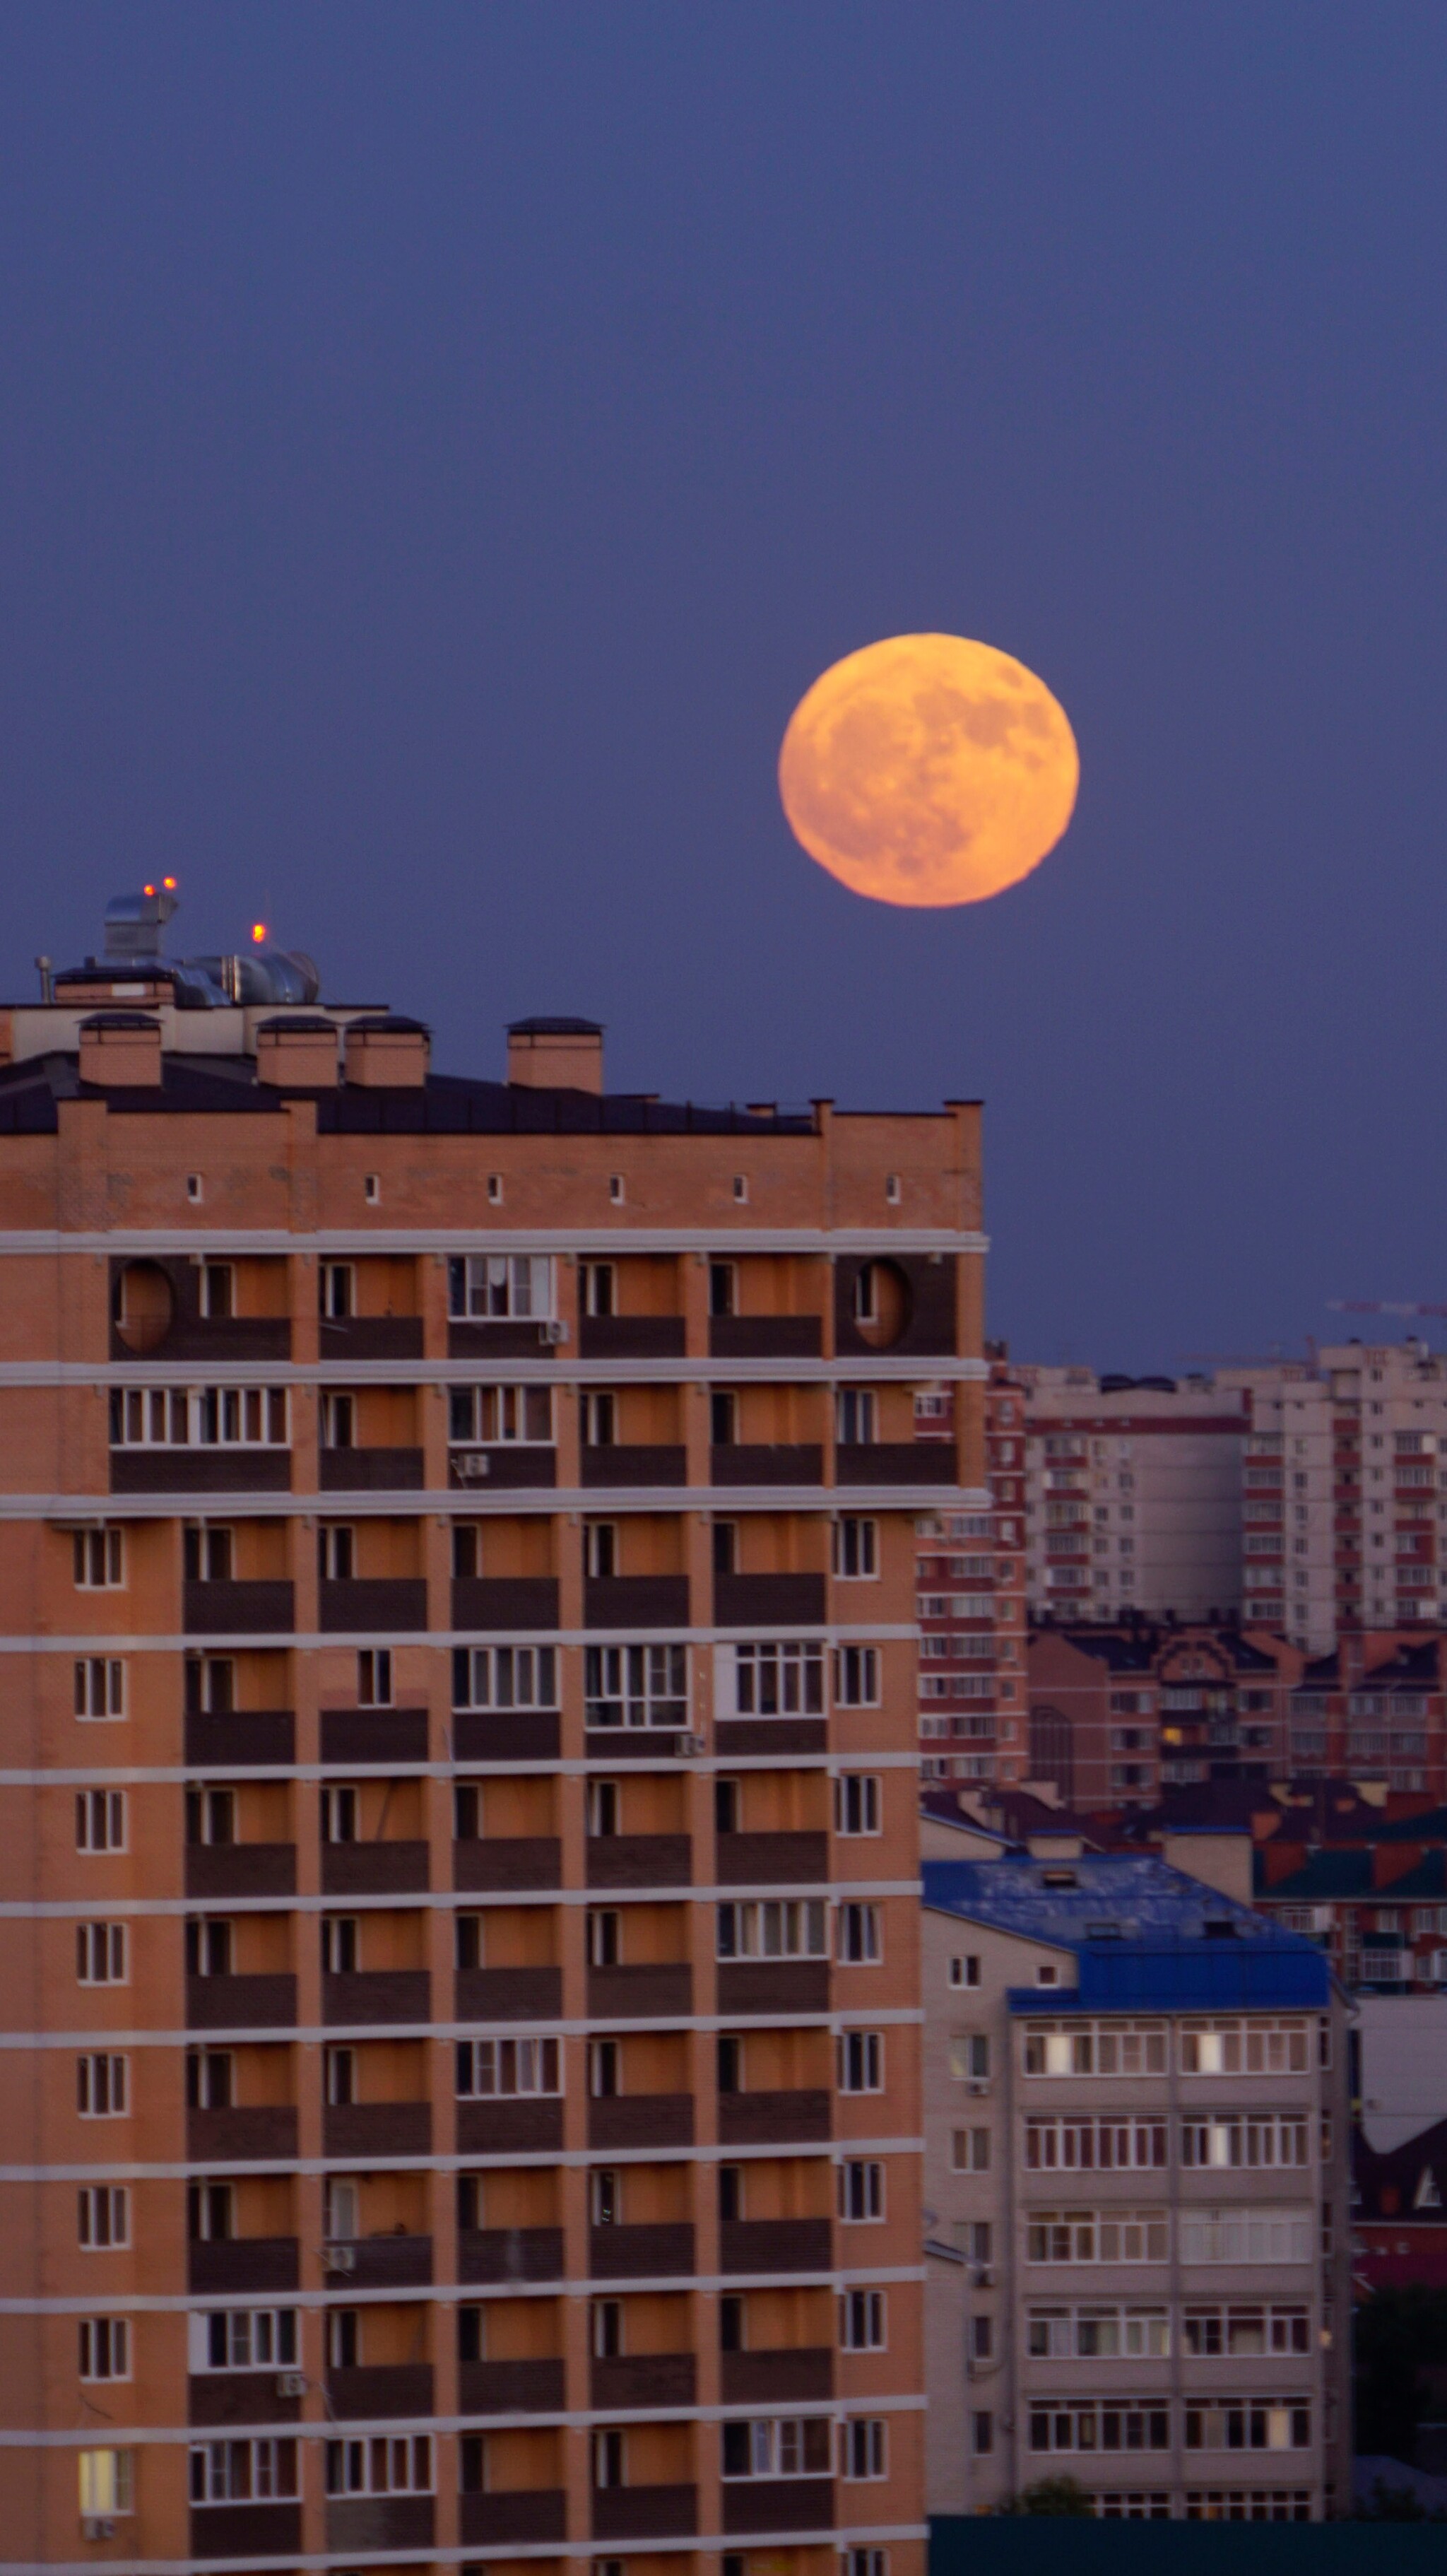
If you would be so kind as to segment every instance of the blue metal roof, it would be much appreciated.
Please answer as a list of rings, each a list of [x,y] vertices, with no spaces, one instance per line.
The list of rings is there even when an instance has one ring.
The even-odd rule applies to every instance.
[[[1013,2011],[1261,2009],[1322,2008],[1331,1998],[1331,1969],[1317,1946],[1153,1857],[1085,1854],[1066,1863],[1014,1855],[987,1861],[924,1861],[923,1898],[926,1908],[1072,1952],[1077,1962],[1077,1984],[1069,1989],[1010,1989]]]

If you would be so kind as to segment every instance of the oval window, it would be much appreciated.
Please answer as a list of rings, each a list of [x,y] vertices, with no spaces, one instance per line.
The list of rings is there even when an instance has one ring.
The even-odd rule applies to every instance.
[[[175,1314],[175,1297],[171,1281],[164,1268],[153,1262],[138,1261],[128,1264],[121,1273],[116,1288],[114,1321],[117,1336],[127,1349],[141,1355],[156,1350],[169,1334]]]
[[[896,1344],[908,1326],[912,1305],[909,1281],[900,1267],[889,1259],[864,1262],[855,1276],[853,1320],[859,1339],[872,1349],[886,1349]]]

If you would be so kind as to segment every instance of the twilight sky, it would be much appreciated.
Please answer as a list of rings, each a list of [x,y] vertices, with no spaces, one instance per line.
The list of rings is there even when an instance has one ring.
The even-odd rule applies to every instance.
[[[985,1096],[992,1323],[1021,1355],[1138,1370],[1331,1330],[1330,1296],[1447,1298],[1442,1206],[1447,347],[1447,18],[1437,0],[1071,0],[607,0],[305,0],[10,2],[0,22],[0,990],[33,990],[32,955],[92,948],[104,897],[157,869],[182,879],[184,947],[235,945],[257,909],[320,959],[332,998],[383,998],[432,1020],[444,1069],[498,1072],[506,1017],[567,1009],[604,1018],[618,1088],[906,1108]],[[774,789],[777,745],[795,701],[826,664],[874,638],[924,628],[983,637],[1032,665],[1066,706],[1081,745],[1082,797],[1068,840],[1027,885],[979,908],[907,914],[850,897],[792,843]]]

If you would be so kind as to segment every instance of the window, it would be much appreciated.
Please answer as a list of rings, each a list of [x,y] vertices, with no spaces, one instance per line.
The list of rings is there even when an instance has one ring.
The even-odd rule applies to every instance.
[[[497,1710],[554,1709],[558,1706],[556,1649],[550,1647],[497,1647],[453,1650],[453,1705],[455,1709]]]
[[[328,1785],[320,1790],[320,1822],[321,1840],[328,1844],[354,1843],[358,1838],[358,1791],[354,1785]]]
[[[852,1964],[877,1964],[883,1957],[883,1925],[882,1910],[877,1904],[848,1902],[838,1908],[838,1938],[836,1955],[841,1962]]]
[[[851,2418],[841,2426],[840,2453],[840,2475],[849,2480],[883,2479],[888,2473],[887,2427],[885,2419]]]
[[[804,2418],[769,2418],[726,2421],[720,2426],[722,2475],[724,2479],[796,2477],[802,2475],[828,2476],[831,2467],[829,2418],[821,2416]]]
[[[125,1851],[127,1819],[126,1792],[117,1790],[90,1789],[78,1791],[75,1796],[75,1833],[77,1850],[91,1854]]]
[[[990,2169],[990,2132],[986,2127],[952,2131],[952,2169],[957,2172],[984,2172]]]
[[[625,2485],[626,2465],[626,2445],[624,2432],[618,2427],[595,2431],[592,2443],[592,2468],[593,2484],[596,2489],[617,2489]]]
[[[527,2096],[558,2096],[562,2091],[560,2041],[554,2036],[507,2039],[499,2038],[462,2041],[455,2045],[456,2092],[459,2098],[468,2099]]]
[[[840,2576],[889,2576],[889,2552],[881,2547],[854,2547],[841,2552]],[[742,2576],[742,2568],[734,2572],[736,2576]],[[729,2576],[729,2571],[725,2567],[724,2576]]]
[[[1243,2074],[1305,2072],[1309,2064],[1307,2020],[1262,2018],[1245,2021],[1185,2022],[1181,2035],[1181,2071],[1186,2074]]]
[[[877,1835],[881,1830],[881,1781],[880,1776],[848,1773],[835,1778],[835,1830],[845,1836]]]
[[[749,1194],[749,1186],[747,1176],[741,1175],[734,1175],[732,1187],[734,1201],[740,1203],[747,1203]]]
[[[721,1651],[732,1658],[733,1712],[741,1716],[822,1715],[824,1707],[823,1686],[823,1646],[804,1641],[744,1643]],[[726,1691],[720,1695],[726,1711]]]
[[[607,1581],[615,1578],[619,1573],[618,1524],[608,1521],[591,1521],[584,1524],[583,1537],[584,1575],[590,1580]]]
[[[872,1445],[876,1437],[876,1400],[872,1389],[842,1388],[836,1392],[836,1436],[840,1445]]]
[[[128,2108],[128,2057],[102,2052],[88,2052],[77,2058],[77,2108],[81,2118],[124,2117]]]
[[[195,2505],[294,2498],[298,2494],[296,2439],[264,2437],[257,2439],[218,2440],[194,2444],[190,2452],[190,2500]]]
[[[609,1179],[609,1201],[614,1204],[624,1204],[626,1196],[625,1176],[619,1174],[612,1174]]]
[[[235,2196],[233,2186],[226,2182],[198,2181],[188,2185],[187,2199],[188,2237],[192,2242],[230,2242],[234,2235]]]
[[[1023,2070],[1027,2076],[1098,2074],[1115,2076],[1162,2075],[1167,2071],[1166,2027],[1160,2022],[1094,2022],[1083,2018],[1066,2023],[1031,2022],[1024,2027]]]
[[[185,1797],[186,1835],[189,1844],[230,1845],[236,1841],[236,1793],[228,1788],[187,1789]]]
[[[712,1570],[715,1575],[733,1575],[738,1569],[738,1524],[732,1520],[716,1519],[711,1523],[712,1539]]]
[[[1027,2350],[1031,2359],[1088,2361],[1168,2357],[1171,2350],[1169,2312],[1165,2307],[1137,2308],[1104,2303],[1090,2305],[1031,2308],[1026,2319]]]
[[[96,1922],[79,1923],[76,1928],[76,1969],[78,1981],[84,1985],[122,1984],[128,1981],[128,1954],[127,1927],[123,1922]]]
[[[318,1269],[319,1311],[323,1319],[337,1321],[350,1319],[355,1311],[355,1273],[352,1265],[344,1262],[321,1262]]]
[[[900,1175],[888,1174],[885,1180],[885,1193],[887,1204],[900,1204],[902,1193]]]
[[[356,2102],[356,2050],[349,2046],[334,2046],[323,2049],[323,2072],[324,2100],[330,2107],[348,2106]]]
[[[683,1645],[637,1645],[591,1646],[585,1649],[585,1718],[588,1728],[684,1728],[688,1723],[687,1650]]]
[[[357,1693],[359,1707],[390,1707],[393,1699],[392,1658],[390,1649],[360,1650],[357,1659]]]
[[[456,1912],[454,1916],[454,1964],[459,1971],[472,1971],[485,1966],[485,1916],[479,1912]]]
[[[229,2050],[193,2049],[186,2053],[186,2100],[188,2109],[223,2109],[232,2107],[234,2100],[234,2060]]]
[[[1306,2448],[1310,2445],[1310,2406],[1306,2399],[1224,2398],[1204,2404],[1188,2402],[1184,2411],[1184,2447],[1188,2450],[1217,2449],[1266,2451]]]
[[[1165,2210],[1110,2210],[1102,2212],[1032,2210],[1027,2218],[1027,2262],[1064,2265],[1083,2263],[1162,2263],[1168,2259],[1169,2223]]]
[[[78,2498],[80,2515],[84,2521],[105,2520],[131,2514],[134,2501],[134,2453],[128,2449],[85,2449],[78,2453]]]
[[[880,2092],[883,2088],[884,2040],[880,2032],[860,2030],[840,2033],[837,2044],[838,2060],[838,2087],[841,2092],[856,2094]]]
[[[489,1204],[498,1205],[504,1201],[504,1185],[503,1176],[499,1174],[489,1174],[487,1178],[487,1197]]]
[[[885,2217],[885,2167],[879,2160],[845,2159],[838,2168],[837,2199],[840,2220],[857,2223],[880,2221]]]
[[[723,1837],[741,1831],[741,1782],[736,1778],[716,1776],[714,1783],[714,1819],[716,1832]]]
[[[770,1900],[723,1902],[716,1907],[716,1954],[719,1959],[826,1957],[826,1907],[823,1900]]]
[[[1311,2491],[1273,2488],[1265,2490],[1186,2490],[1184,2520],[1191,2521],[1309,2522],[1312,2517]]]
[[[1170,2405],[1158,2399],[1125,2399],[1099,2400],[1029,2401],[1027,2448],[1033,2453],[1094,2453],[1164,2451],[1170,2444]]]
[[[879,1656],[877,1648],[870,1646],[846,1646],[834,1650],[834,1694],[836,1705],[842,1708],[875,1706],[879,1704]]]
[[[580,1303],[582,1314],[592,1317],[612,1317],[617,1311],[615,1266],[610,1262],[585,1262],[580,1265]]]
[[[1308,2160],[1308,2123],[1304,2114],[1218,2114],[1205,2118],[1184,2120],[1181,2133],[1182,2162],[1187,2168],[1214,2167],[1227,2168],[1305,2166]]]
[[[616,1442],[617,1410],[615,1396],[611,1390],[584,1390],[582,1397],[582,1437],[584,1445],[590,1447],[612,1447]]]
[[[987,2362],[994,2358],[993,2318],[987,2314],[975,2313],[970,2320],[970,2356],[974,2361]]]
[[[321,1523],[317,1531],[318,1573],[322,1581],[351,1581],[355,1574],[355,1532],[352,1526],[344,1524]]]
[[[968,2033],[953,2037],[949,2043],[949,2066],[951,2077],[957,2081],[983,2081],[989,2078],[991,2065],[989,2035],[982,2033]]]
[[[979,1987],[981,1980],[981,1963],[978,1955],[967,1955],[962,1957],[952,1957],[949,1962],[948,1983],[955,1987]]]
[[[1167,2124],[1163,2115],[1086,2115],[1048,2119],[1031,2117],[1026,2123],[1025,2162],[1028,2171],[1062,2171],[1164,2169],[1167,2164]]]
[[[620,2178],[616,2169],[598,2168],[591,2172],[589,2199],[591,2223],[596,2226],[617,2224],[620,2220],[621,2210]]]
[[[348,2179],[328,2177],[323,2185],[323,2232],[327,2240],[345,2242],[356,2238],[360,2231],[360,2199],[357,2183]]]
[[[971,2415],[971,2445],[975,2456],[987,2456],[993,2452],[994,2414],[988,2410],[974,2410]]]
[[[451,1445],[551,1445],[553,1438],[552,1388],[544,1385],[478,1386],[454,1386],[448,1390],[448,1438]]]
[[[78,2368],[81,2381],[124,2380],[130,2377],[130,2332],[128,2320],[114,2316],[78,2319]]]
[[[119,1658],[85,1657],[76,1660],[73,1667],[74,1685],[74,1715],[81,1720],[117,1720],[125,1718],[125,1662]]]
[[[186,1177],[186,1193],[188,1201],[193,1204],[202,1203],[204,1196],[204,1185],[203,1176],[198,1173],[188,1173]]]
[[[371,1173],[364,1176],[363,1187],[365,1202],[369,1204],[379,1204],[381,1195],[379,1174]]]
[[[323,1975],[351,1975],[357,1972],[359,1965],[359,1919],[353,1916],[328,1914],[321,1917],[321,1962]]]
[[[112,1390],[110,1398],[110,1446],[128,1448],[150,1448],[164,1446],[286,1446],[289,1442],[288,1404],[285,1389],[250,1388],[156,1389],[130,1387]]]
[[[709,1264],[709,1314],[713,1318],[732,1317],[737,1313],[737,1272],[735,1263],[724,1261],[716,1261]]]
[[[1306,2263],[1312,2259],[1312,2224],[1310,2210],[1279,2206],[1256,2208],[1241,2206],[1218,2210],[1188,2208],[1181,2214],[1181,2262],[1188,2264]]]
[[[130,2242],[130,2194],[127,2186],[93,2185],[80,2188],[77,2197],[78,2245],[85,2250],[110,2250],[128,2246]]]
[[[187,1714],[230,1714],[235,1708],[235,1666],[230,1658],[188,1656],[185,1661],[184,1674],[185,1705]]]
[[[872,1579],[878,1575],[877,1520],[846,1515],[833,1522],[832,1565],[835,1576],[842,1579]]]
[[[326,2363],[329,2371],[356,2369],[361,2359],[361,2338],[359,2313],[355,2308],[333,2307],[325,2312],[325,2341]]]
[[[117,1525],[74,1531],[73,1536],[73,1565],[75,1586],[82,1589],[122,1588],[125,1582],[123,1532]]]
[[[297,2311],[289,2308],[265,2308],[254,2310],[239,2309],[191,2314],[188,2319],[189,2340],[188,2367],[193,2373],[296,2368],[299,2350]]]
[[[612,2039],[589,2042],[588,2055],[589,2092],[592,2099],[616,2099],[621,2091],[620,2078],[621,2067],[619,2043]]]
[[[1184,2314],[1183,2341],[1185,2353],[1196,2358],[1254,2357],[1266,2355],[1307,2355],[1311,2349],[1310,2318],[1306,2305],[1270,2306],[1259,2303],[1233,2303],[1227,2306],[1189,2306]]]
[[[588,1965],[593,1968],[612,1968],[620,1964],[620,1915],[616,1908],[591,1908],[586,1914],[586,1945]]]
[[[350,1394],[323,1390],[320,1400],[320,1441],[322,1448],[331,1450],[350,1449],[355,1446],[355,1401]]]
[[[449,1314],[454,1319],[551,1318],[555,1312],[552,1258],[523,1255],[480,1255],[449,1259]]]

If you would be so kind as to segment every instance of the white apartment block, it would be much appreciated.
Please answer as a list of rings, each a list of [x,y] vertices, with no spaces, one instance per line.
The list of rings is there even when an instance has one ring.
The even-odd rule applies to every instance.
[[[1114,1619],[1129,1610],[1193,1622],[1239,1609],[1241,1602],[1241,1475],[1250,1399],[1244,1388],[1220,1382],[1102,1379],[1086,1368],[1029,1366],[1013,1371],[1026,1388],[1026,1572],[1030,1610],[1075,1619]]]
[[[1106,2518],[1323,2520],[1350,2499],[1348,2125],[1345,2001],[1318,1949],[1158,1860],[1082,1853],[1065,1844],[1009,1854],[963,1826],[926,1822],[925,1854],[963,1846],[970,1858],[925,1858],[922,1967],[925,2016],[927,2503],[932,2514],[983,2514],[1044,2478],[1074,2478]]]

